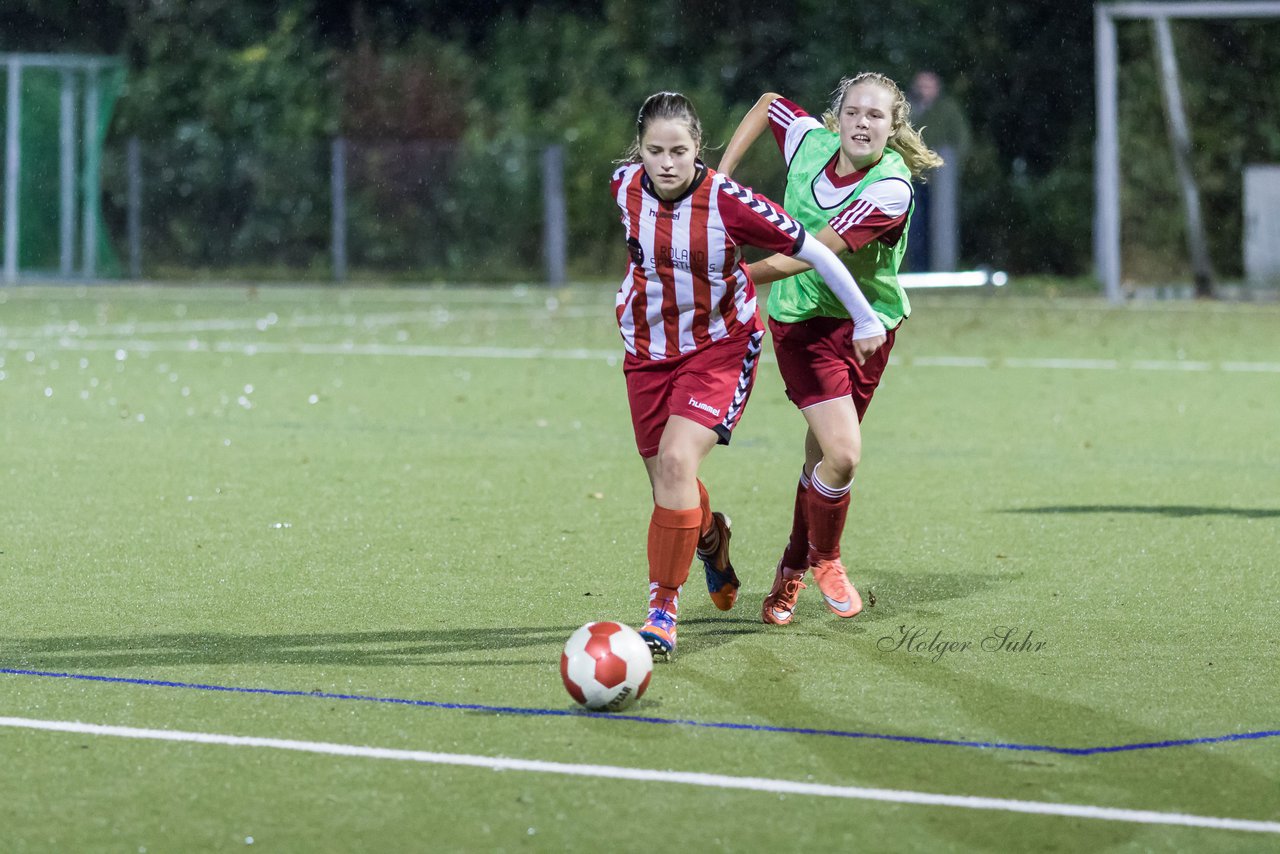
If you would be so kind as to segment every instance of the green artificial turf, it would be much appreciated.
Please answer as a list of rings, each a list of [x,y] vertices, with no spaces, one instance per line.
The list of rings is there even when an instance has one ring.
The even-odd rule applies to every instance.
[[[828,613],[811,587],[788,628],[760,624],[759,608],[788,529],[804,428],[768,358],[731,447],[714,451],[701,472],[716,505],[734,518],[734,560],[744,585],[737,609],[721,615],[703,593],[698,568],[684,591],[678,658],[658,664],[646,697],[617,719],[573,715],[557,669],[564,638],[588,620],[641,621],[646,598],[645,535],[651,502],[627,415],[610,289],[205,287],[0,289],[0,669],[0,700],[1,716],[1062,803],[1277,822],[1280,818],[1280,682],[1277,678],[1280,526],[1280,314],[1275,306],[1160,303],[1112,307],[1097,301],[919,294],[864,426],[864,451],[843,546],[853,582],[877,603],[849,622]],[[671,844],[716,850],[1257,850],[1277,842],[1272,834],[450,766],[0,727],[0,847],[7,851],[383,850],[640,851]],[[1138,745],[1264,732],[1264,737],[1082,754],[1043,749]],[[1027,648],[993,650],[1001,634]]]

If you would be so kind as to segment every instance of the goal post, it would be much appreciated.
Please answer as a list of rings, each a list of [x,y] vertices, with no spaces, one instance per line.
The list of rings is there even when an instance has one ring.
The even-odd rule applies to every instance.
[[[1094,264],[1104,295],[1110,302],[1121,302],[1121,186],[1119,133],[1117,20],[1136,19],[1167,23],[1169,19],[1215,19],[1280,18],[1280,3],[1275,0],[1184,0],[1184,2],[1133,2],[1097,3],[1094,8],[1095,52],[1095,102],[1096,114],[1094,180]],[[1197,216],[1192,199],[1186,198],[1191,218]],[[1181,112],[1181,105],[1170,104],[1171,111]]]
[[[4,79],[0,104],[0,123],[4,138],[3,196],[3,284],[14,284],[25,274],[94,278],[105,272],[118,273],[118,263],[102,226],[102,151],[113,107],[124,83],[123,63],[115,57],[62,54],[0,53],[0,74]]]

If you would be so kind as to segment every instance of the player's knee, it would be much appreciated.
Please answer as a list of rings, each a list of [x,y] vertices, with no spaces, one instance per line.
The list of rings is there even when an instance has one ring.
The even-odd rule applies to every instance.
[[[663,448],[659,450],[656,463],[656,479],[664,486],[673,488],[696,479],[698,462],[697,454],[688,449],[677,446],[670,448]]]
[[[841,486],[848,483],[853,479],[860,460],[860,448],[853,446],[845,446],[831,451],[825,454],[821,463],[821,475],[824,481],[833,486]]]

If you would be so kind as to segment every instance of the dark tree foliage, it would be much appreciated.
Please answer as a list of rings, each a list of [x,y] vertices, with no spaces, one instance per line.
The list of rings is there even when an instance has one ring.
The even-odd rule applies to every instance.
[[[565,14],[598,15],[604,3],[569,0],[467,0],[460,2],[445,0],[380,0],[353,3],[349,0],[315,0],[313,7],[325,43],[342,50],[351,49],[363,39],[371,40],[386,48],[399,48],[411,41],[415,33],[426,33],[436,39],[458,41],[472,49],[483,42],[495,24],[505,18],[522,18],[536,7]]]
[[[409,197],[426,199],[425,178],[398,192],[391,185],[427,173],[442,206],[437,245],[461,265],[480,251],[466,240],[515,206],[538,207],[538,155],[548,144],[564,145],[574,265],[585,274],[616,262],[616,219],[604,188],[610,169],[634,136],[634,111],[648,92],[679,88],[694,98],[706,127],[707,159],[714,164],[738,119],[763,91],[775,89],[818,113],[841,77],[868,69],[883,71],[904,84],[922,67],[938,71],[971,120],[974,142],[964,170],[962,257],[969,263],[995,263],[1017,272],[1086,273],[1091,259],[1094,84],[1092,5],[1030,0],[1009,3],[927,0],[875,5],[773,0],[371,0],[9,0],[0,6],[0,50],[30,52],[75,51],[124,55],[129,69],[127,90],[118,107],[112,134],[186,146],[192,163],[185,173],[191,181],[217,182],[230,175],[261,182],[259,197],[323,181],[315,161],[333,135],[358,141],[366,153],[392,145],[362,165],[395,203],[364,198],[370,222],[356,226],[385,239],[399,227],[389,210],[410,210]],[[1240,265],[1240,170],[1245,164],[1280,160],[1280,21],[1175,22],[1175,34],[1215,264],[1230,275]],[[1130,21],[1119,26],[1126,268],[1164,274],[1181,264],[1183,228],[1169,154],[1149,24]],[[781,195],[781,163],[764,142],[751,151],[739,174],[765,192]],[[262,151],[272,166],[198,168],[201,152],[242,152]],[[482,253],[495,265],[524,263],[537,254],[536,241],[524,236]],[[309,203],[315,244],[324,245],[319,189]],[[237,216],[282,218],[250,210]],[[288,234],[277,222],[267,233]]]
[[[129,14],[134,4],[129,0],[102,0],[98,2],[85,2],[81,0],[6,0],[0,6],[0,52],[48,53],[59,52],[73,52],[93,54],[115,54],[120,50],[129,30]]]

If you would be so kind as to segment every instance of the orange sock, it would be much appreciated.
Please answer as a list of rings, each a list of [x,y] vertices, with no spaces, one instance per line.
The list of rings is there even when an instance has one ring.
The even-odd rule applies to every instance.
[[[650,601],[667,600],[670,604],[669,608],[664,604],[664,608],[674,613],[679,590],[687,578],[696,548],[702,514],[701,507],[679,510],[674,510],[655,505],[649,526],[647,548],[649,563]]]
[[[700,506],[699,509],[701,514],[699,532],[701,536],[705,536],[712,528],[712,513],[708,491],[700,479],[697,482],[699,493]]]
[[[697,484],[699,491],[701,517],[700,521],[699,534],[697,549],[704,553],[713,553],[719,544],[719,536],[709,541],[708,537],[716,533],[713,521],[709,495],[703,483],[698,479]]]

